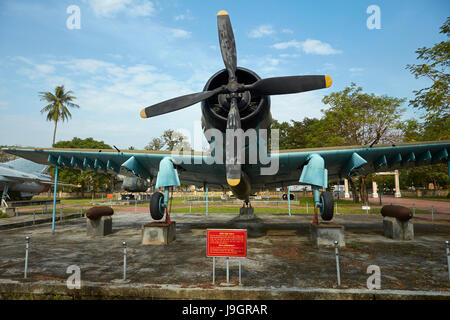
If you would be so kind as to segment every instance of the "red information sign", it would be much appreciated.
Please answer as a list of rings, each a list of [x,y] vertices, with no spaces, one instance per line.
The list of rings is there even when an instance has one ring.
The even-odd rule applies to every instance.
[[[247,230],[241,229],[207,229],[207,257],[247,257]]]
[[[109,199],[113,199],[113,194],[107,194],[107,198]]]

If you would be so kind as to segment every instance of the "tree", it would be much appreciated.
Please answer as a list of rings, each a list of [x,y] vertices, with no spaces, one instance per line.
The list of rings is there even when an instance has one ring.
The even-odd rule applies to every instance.
[[[84,192],[90,189],[95,193],[102,189],[108,189],[113,191],[117,176],[104,173],[99,173],[92,171],[81,171],[77,169],[64,168],[58,171],[58,180],[65,183],[80,185],[81,196],[84,197]],[[95,141],[92,137],[84,139],[75,137],[69,141],[58,141],[53,147],[62,148],[94,149],[113,149],[102,141]],[[50,167],[48,171],[53,177],[55,171],[54,167]]]
[[[144,149],[147,150],[151,150],[155,151],[158,150],[163,150],[172,151],[176,148],[181,151],[182,150],[192,150],[186,136],[175,130],[169,129],[164,131],[162,135],[158,138],[153,138],[149,143]]]
[[[398,129],[401,115],[405,110],[400,108],[401,104],[405,102],[405,99],[364,93],[362,87],[358,87],[352,82],[350,86],[339,92],[335,92],[328,95],[323,98],[322,102],[331,106],[326,110],[321,110],[324,114],[323,123],[323,131],[332,136],[336,136],[335,141],[341,139],[342,145],[361,145],[370,146],[380,143],[396,142],[401,140],[401,131]],[[368,197],[366,181],[367,175],[358,176],[359,183],[353,179],[349,179],[354,195],[354,201],[359,202],[356,192],[359,184],[360,197],[364,203],[368,203]]]
[[[75,108],[80,108],[77,104],[71,102],[77,98],[71,95],[73,92],[69,90],[66,93],[63,85],[56,87],[54,93],[48,92],[40,92],[41,97],[41,101],[47,101],[49,104],[44,107],[41,111],[42,114],[46,113],[47,115],[46,121],[53,121],[55,124],[52,143],[52,147],[55,143],[56,131],[58,122],[67,120],[72,117],[68,107]]]
[[[401,133],[398,129],[399,120],[405,109],[400,109],[401,104],[407,99],[401,99],[384,95],[380,96],[363,93],[361,87],[356,87],[356,83],[352,83],[350,87],[346,87],[343,91],[331,93],[323,98],[322,102],[331,106],[328,110],[323,110],[325,123],[328,127],[328,132],[334,132],[336,136],[346,139],[342,145],[371,145],[381,143],[389,143],[401,140]]]
[[[418,55],[417,59],[425,61],[423,64],[413,65],[408,64],[406,68],[417,78],[427,78],[433,82],[430,86],[419,90],[413,91],[416,98],[410,101],[410,105],[416,108],[420,108],[426,110],[426,120],[431,121],[437,119],[448,119],[450,112],[450,93],[449,89],[450,79],[450,75],[448,71],[450,64],[450,41],[446,40],[436,44],[431,48],[424,47],[420,48],[415,51]],[[450,17],[447,17],[446,21],[441,27],[440,33],[450,37]],[[448,121],[446,121],[447,127],[447,132],[450,127]]]
[[[432,182],[436,189],[449,185],[448,172],[447,164],[435,164],[425,166],[402,169],[400,171],[400,175],[408,186],[427,188],[429,183]],[[403,141],[408,142],[440,140],[450,139],[450,132],[441,130],[443,125],[438,123],[445,120],[443,119],[436,119],[428,120],[422,123],[414,119],[410,119],[403,122],[399,127],[403,132]]]

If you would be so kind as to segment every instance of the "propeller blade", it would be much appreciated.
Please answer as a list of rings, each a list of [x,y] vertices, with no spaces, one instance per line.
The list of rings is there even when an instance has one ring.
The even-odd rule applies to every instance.
[[[231,186],[236,186],[240,183],[241,177],[241,164],[237,164],[237,154],[242,150],[237,150],[237,143],[233,143],[232,139],[227,135],[226,142],[226,173],[227,183]],[[231,99],[230,109],[227,120],[227,129],[235,130],[241,128],[241,120],[236,98]]]
[[[332,81],[331,77],[324,75],[311,75],[309,76],[296,76],[278,77],[262,79],[250,85],[246,85],[244,89],[250,90],[254,93],[261,95],[276,95],[297,93],[331,87]]]
[[[218,12],[217,16],[218,32],[221,52],[224,63],[229,74],[229,82],[235,80],[235,74],[237,66],[237,59],[235,41],[233,31],[228,13],[223,10]]]
[[[197,93],[185,95],[161,102],[145,108],[141,110],[140,115],[143,118],[147,118],[156,116],[171,112],[185,108],[207,99],[223,91],[222,86],[211,91],[205,91]]]

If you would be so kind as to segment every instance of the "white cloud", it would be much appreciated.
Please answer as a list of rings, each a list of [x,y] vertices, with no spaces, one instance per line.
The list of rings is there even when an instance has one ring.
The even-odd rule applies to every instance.
[[[276,49],[281,50],[287,49],[292,47],[293,48],[301,49],[302,45],[302,43],[298,41],[294,40],[292,40],[290,41],[273,44],[272,47]]]
[[[172,37],[177,38],[179,38],[186,39],[191,37],[191,32],[181,29],[169,29],[169,31]]]
[[[44,91],[50,91],[57,85],[63,84],[68,90],[72,90],[77,98],[75,101],[81,108],[73,111],[71,120],[58,126],[57,140],[70,140],[75,136],[83,138],[92,137],[97,140],[102,140],[109,144],[114,144],[120,148],[127,148],[131,145],[142,149],[152,137],[159,136],[165,129],[189,127],[201,116],[199,104],[170,114],[160,116],[156,119],[141,119],[138,114],[142,108],[174,97],[199,91],[210,74],[205,75],[203,70],[194,71],[191,78],[180,80],[176,80],[169,74],[151,65],[141,63],[137,64],[123,65],[97,59],[66,59],[68,60],[47,61],[38,65],[51,65],[54,69],[54,73],[35,73],[36,78],[30,79],[27,83],[35,92]],[[19,129],[25,134],[15,137],[13,142],[10,138],[0,136],[0,144],[10,143],[43,147],[47,146],[51,143],[52,124],[46,122],[44,117],[38,112],[44,105],[36,97],[29,106],[33,115],[33,121],[27,121],[19,115],[9,118],[1,117],[0,126],[7,132]],[[0,101],[0,109],[22,108],[23,107]],[[29,70],[34,70],[36,65],[30,60],[31,65],[25,65]],[[20,65],[25,60],[15,58],[16,63]],[[17,121],[21,121],[21,125],[17,126]],[[30,75],[18,72],[28,77]]]
[[[176,15],[174,18],[175,21],[192,20],[194,19],[191,14],[190,10],[189,9],[185,12],[187,13]]]
[[[331,47],[331,45],[327,43],[322,42],[319,40],[308,39],[302,43],[302,48],[305,53],[314,54],[325,55],[338,54],[343,52],[338,50],[337,50]]]
[[[154,14],[155,10],[153,3],[147,0],[90,0],[88,2],[96,15],[102,17],[113,17],[120,12],[123,12],[131,16],[150,16]]]
[[[295,48],[301,50],[306,53],[309,54],[327,55],[338,54],[342,53],[342,51],[334,49],[330,44],[317,40],[311,39],[307,39],[306,41],[300,42],[296,40],[291,40],[286,42],[282,42],[272,45],[273,48],[280,50],[291,48]]]
[[[250,31],[249,35],[247,35],[251,38],[261,38],[265,36],[271,35],[275,33],[275,31],[271,25],[261,25],[256,28]]]
[[[325,94],[312,91],[296,94],[271,96],[271,111],[273,118],[279,121],[302,120],[306,117],[311,118],[319,118],[322,116],[321,109],[325,109],[327,107],[321,101],[324,95]]]
[[[293,34],[294,33],[293,30],[289,29],[285,28],[287,29],[282,29],[281,32],[287,34]]]
[[[353,67],[349,69],[349,72],[354,73],[359,73],[364,71],[364,70],[363,68]]]

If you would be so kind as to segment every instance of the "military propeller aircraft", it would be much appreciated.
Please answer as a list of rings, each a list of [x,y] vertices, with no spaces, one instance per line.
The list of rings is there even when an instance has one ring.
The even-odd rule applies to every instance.
[[[268,139],[264,131],[270,129],[272,119],[270,111],[270,95],[292,94],[331,87],[332,79],[326,75],[290,76],[261,79],[254,71],[237,66],[237,56],[234,36],[229,16],[226,11],[220,11],[217,16],[218,31],[221,53],[225,68],[214,74],[207,82],[202,92],[181,96],[144,108],[140,114],[142,118],[149,118],[179,110],[201,102],[202,124],[205,135],[212,148],[211,154],[193,153],[174,154],[169,152],[95,150],[75,149],[28,149],[8,148],[3,151],[43,164],[122,174],[156,181],[155,188],[165,191],[153,193],[150,202],[150,212],[153,219],[159,220],[168,215],[168,202],[171,188],[184,184],[230,188],[236,197],[244,201],[244,205],[250,206],[249,196],[262,188],[275,187],[284,187],[297,184],[311,185],[315,204],[315,213],[313,223],[318,223],[318,214],[324,220],[331,220],[333,216],[333,198],[331,192],[319,190],[327,188],[329,180],[337,180],[355,175],[387,170],[396,167],[415,166],[448,161],[449,141],[387,145],[305,149],[275,152],[264,152]],[[239,152],[250,155],[250,150],[256,146],[259,157],[256,161],[244,161],[238,156]],[[240,131],[246,133],[253,130],[258,133],[256,142],[243,135],[232,135]],[[270,170],[273,163],[279,164],[274,172]]]

